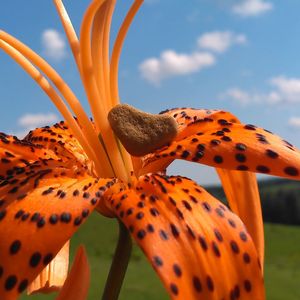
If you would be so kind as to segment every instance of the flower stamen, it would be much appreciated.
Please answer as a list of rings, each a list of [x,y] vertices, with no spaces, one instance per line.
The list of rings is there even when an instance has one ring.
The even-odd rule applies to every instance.
[[[119,103],[118,82],[118,73],[119,61],[123,45],[129,28],[135,16],[142,4],[144,0],[135,0],[124,20],[117,36],[113,49],[111,58],[110,71],[110,81],[111,95],[113,103],[113,105],[117,105]]]
[[[97,175],[100,176],[104,169],[97,156],[92,149],[86,139],[81,129],[78,124],[73,117],[68,108],[65,104],[62,99],[44,76],[18,51],[7,43],[0,39],[0,47],[18,63],[38,84],[44,91],[49,97],[57,108],[61,113],[68,123],[79,142],[83,148],[86,152],[87,156],[94,162],[96,170]]]
[[[94,18],[98,11],[98,10],[104,2],[103,0],[96,0],[89,6],[83,19],[80,37],[80,47],[82,62],[82,75],[85,88],[87,95],[95,121],[96,127],[106,148],[108,154],[115,174],[120,179],[127,181],[129,180],[129,175],[125,168],[116,140],[110,127],[107,118],[108,108],[102,91],[99,91],[96,82],[91,53],[91,28]]]
[[[106,72],[105,63],[107,66],[108,56],[106,58],[104,53],[106,46],[104,39],[105,28],[108,21],[105,21],[108,11],[110,7],[107,0],[98,10],[94,17],[92,31],[91,46],[93,66],[97,87],[100,94],[102,90],[104,99],[106,103],[107,111],[111,105],[107,87],[109,83]]]
[[[5,47],[8,54],[17,58],[18,56],[18,63],[22,65],[23,63],[27,66],[25,70],[30,74],[30,67],[34,67],[30,64],[32,63],[35,65],[50,79],[57,88],[71,108],[77,117],[82,128],[85,138],[84,140],[79,138],[80,143],[82,143],[83,148],[87,149],[86,142],[83,141],[86,139],[93,149],[97,149],[97,152],[93,156],[89,150],[86,150],[90,157],[98,157],[92,160],[95,161],[95,165],[99,165],[97,168],[97,174],[114,174],[109,170],[111,169],[104,150],[99,141],[92,125],[88,117],[84,111],[79,101],[69,87],[51,66],[44,60],[27,46],[16,39],[12,36],[3,31],[0,31],[0,40],[2,40],[1,47],[4,51],[5,44],[11,47]],[[66,110],[69,110],[66,106],[64,113],[61,110],[61,105],[59,109],[65,118]],[[78,127],[74,134],[78,134],[80,127]],[[16,55],[13,50],[17,51],[16,52],[21,54],[21,56]],[[67,122],[70,122],[71,118],[69,116]],[[39,76],[42,76],[37,70],[33,72],[38,72]],[[72,116],[70,110],[68,114]],[[72,117],[72,122],[76,123]],[[74,125],[72,130],[76,130]],[[55,92],[54,88],[51,93]],[[96,163],[99,159],[100,163]],[[49,82],[47,81],[49,86],[50,86]],[[29,62],[26,64],[25,61]],[[51,98],[52,102],[53,98]]]
[[[60,18],[70,45],[74,58],[78,68],[80,75],[81,73],[81,62],[80,49],[79,42],[78,38],[68,14],[61,0],[54,0],[54,3]]]

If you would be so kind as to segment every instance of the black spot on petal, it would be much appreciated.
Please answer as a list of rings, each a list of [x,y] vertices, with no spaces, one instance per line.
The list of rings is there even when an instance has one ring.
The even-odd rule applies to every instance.
[[[178,295],[179,291],[177,285],[173,283],[171,283],[170,286],[171,291],[174,295]]]
[[[15,275],[12,275],[8,276],[5,282],[5,289],[8,291],[12,290],[15,286],[17,282],[17,277]]]
[[[10,249],[10,254],[12,254],[12,255],[17,253],[20,249],[21,248],[21,244],[20,240],[16,240],[11,244]]]
[[[270,169],[266,166],[262,165],[258,165],[256,168],[257,171],[263,173],[270,173]]]
[[[49,253],[44,257],[43,262],[44,265],[48,265],[50,263],[53,258],[53,257],[52,253]]]
[[[266,155],[271,158],[274,159],[278,158],[279,154],[278,156],[278,153],[270,149],[267,149],[266,151]]]
[[[293,167],[289,166],[291,167],[286,167],[284,170],[284,171],[287,175],[294,176],[298,176],[299,174],[298,168],[297,170],[295,167]]]
[[[28,284],[29,283],[27,279],[25,279],[21,281],[18,287],[18,292],[21,293],[27,288]]]
[[[194,276],[193,279],[193,285],[194,287],[197,292],[201,292],[202,290],[202,285],[199,278],[196,276]]]
[[[29,263],[30,266],[33,267],[37,267],[41,260],[41,254],[39,252],[35,252],[31,257]]]
[[[175,274],[177,277],[181,277],[182,273],[182,271],[179,265],[178,264],[174,264],[173,266],[173,270]]]
[[[161,258],[158,256],[154,256],[153,259],[154,265],[158,267],[159,267],[163,266],[163,262]]]
[[[160,230],[159,233],[160,236],[162,240],[168,240],[168,236],[166,232],[164,230]]]

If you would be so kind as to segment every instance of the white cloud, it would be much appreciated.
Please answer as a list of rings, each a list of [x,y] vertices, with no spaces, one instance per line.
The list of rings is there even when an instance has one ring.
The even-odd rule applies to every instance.
[[[300,78],[288,78],[284,76],[279,76],[271,78],[268,82],[273,88],[267,92],[247,91],[237,88],[231,88],[226,91],[220,95],[220,99],[226,99],[235,101],[243,105],[253,103],[257,103],[278,104],[282,103],[287,104],[300,103]]]
[[[36,128],[48,125],[53,125],[53,123],[56,123],[59,119],[57,115],[52,113],[39,113],[35,114],[29,113],[22,116],[16,121],[20,128],[17,129],[10,132],[10,134],[14,135],[21,139],[25,137],[31,129],[32,130]]]
[[[139,70],[143,78],[155,85],[159,85],[162,80],[175,76],[186,75],[193,73],[198,72],[204,68],[210,67],[216,63],[216,58],[215,54],[219,54],[225,51],[235,44],[245,44],[247,40],[246,36],[242,34],[236,34],[230,31],[214,31],[205,33],[198,38],[197,43],[198,49],[190,53],[178,53],[174,50],[166,50],[161,53],[159,57],[154,57],[144,60],[139,66]]]
[[[20,117],[18,121],[18,124],[23,127],[27,129],[31,129],[37,127],[48,125],[54,123],[58,121],[58,116],[55,114],[51,113],[43,114],[45,113],[32,114],[28,113]]]
[[[256,103],[266,103],[271,104],[280,102],[280,99],[278,93],[272,91],[268,93],[262,93],[254,91],[247,91],[234,87],[236,88],[231,88],[220,94],[219,98],[223,99],[224,100],[234,101],[239,104],[242,105],[246,105]]]
[[[240,104],[244,105],[249,103],[251,99],[251,95],[247,92],[238,88],[231,88],[229,89],[220,95],[220,98],[223,99],[227,99],[232,100]]]
[[[46,29],[42,34],[42,40],[43,50],[44,54],[50,58],[51,58],[58,61],[66,57],[67,54],[66,49],[66,43],[63,35],[57,31],[53,29]]]
[[[289,126],[294,127],[292,128],[300,129],[300,117],[291,117],[288,122]]]
[[[270,82],[276,89],[278,94],[280,98],[280,102],[296,103],[300,103],[300,78],[288,78],[284,76],[279,76],[271,79]]]
[[[271,10],[273,8],[273,4],[271,2],[263,0],[243,0],[242,2],[233,6],[232,9],[233,13],[245,17],[257,16],[261,14]]]
[[[246,36],[242,34],[236,34],[230,31],[214,31],[203,34],[199,37],[197,42],[198,46],[198,47],[216,52],[220,53],[224,52],[233,45],[236,44],[244,44],[248,41],[247,40]]]
[[[163,80],[170,77],[182,75],[185,75],[199,71],[204,68],[211,66],[215,64],[215,57],[211,53],[203,52],[196,52],[189,54],[182,53],[178,53],[172,50],[167,50],[162,52],[159,58],[151,58],[147,59],[139,65],[139,69],[143,77],[150,82],[157,85]]]

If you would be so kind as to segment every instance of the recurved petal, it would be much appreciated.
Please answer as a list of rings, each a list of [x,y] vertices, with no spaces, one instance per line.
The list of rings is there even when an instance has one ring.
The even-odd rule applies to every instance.
[[[262,214],[258,186],[255,174],[250,172],[244,172],[221,169],[216,169],[221,180],[223,188],[232,211],[239,216],[245,225],[254,242],[263,270],[264,262],[264,232]]]
[[[232,114],[228,112],[222,110],[210,109],[205,109],[183,108],[175,108],[161,112],[161,114],[166,114],[173,117],[176,121],[178,125],[180,131],[181,131],[192,124],[199,122],[205,123],[206,122],[212,122],[217,121],[220,123],[239,123],[239,120]]]
[[[16,136],[12,136],[1,133],[0,136],[0,210],[5,208],[12,202],[23,199],[28,193],[40,186],[51,186],[55,187],[69,179],[75,180],[84,178],[91,174],[91,165],[78,142],[73,136],[68,127],[64,122],[60,122],[51,127],[38,128],[30,132],[25,139],[19,140]]]
[[[20,141],[13,137],[2,136],[1,153],[1,163],[7,168],[1,173],[0,184],[0,234],[1,238],[0,249],[0,299],[15,299],[54,257],[98,203],[102,195],[114,182],[109,179],[98,180],[91,177],[81,163],[73,159],[61,160],[53,151],[31,143],[27,141]]]
[[[85,250],[83,246],[80,246],[77,250],[75,259],[68,277],[65,283],[56,300],[87,300],[88,291],[90,283],[90,269]]]
[[[187,178],[156,175],[146,175],[133,182],[128,189],[112,196],[106,201],[113,211],[127,227],[141,248],[145,253],[164,284],[172,299],[235,299],[239,298],[245,300],[249,299],[265,300],[262,273],[258,261],[257,252],[250,236],[239,218],[197,184]]]
[[[180,108],[176,108],[163,111],[159,114],[166,114],[173,117],[177,123],[178,127],[178,133],[174,141],[181,141],[190,136],[194,134],[199,134],[199,127],[202,131],[208,130],[213,126],[217,124],[224,125],[224,124],[241,123],[235,116],[228,112],[220,110],[208,109]],[[133,158],[139,162],[140,168],[139,167],[140,173],[138,174],[143,174],[151,172],[156,172],[166,168],[175,158],[173,152],[169,156],[166,152],[161,156],[155,152],[140,158]],[[182,146],[178,144],[177,150],[181,150]],[[165,147],[157,150],[167,150],[169,147]]]
[[[77,159],[82,162],[87,161],[87,157],[78,141],[74,136],[66,122],[62,121],[51,126],[47,126],[30,131],[26,137],[24,138],[24,142],[29,142],[53,151],[57,155],[59,155],[60,159]]]
[[[40,162],[44,161],[53,160],[58,160],[57,155],[52,151],[45,149],[40,145],[37,145],[29,141],[25,140],[20,140],[15,136],[7,135],[3,133],[0,133],[0,180],[9,179],[16,174],[20,174],[24,172],[23,166],[25,167],[32,162],[39,160]]]
[[[237,171],[219,168],[216,169],[219,175],[231,209],[240,217],[246,226],[257,248],[262,265],[264,260],[264,241],[262,217],[259,192],[258,191],[257,182],[255,174],[248,172]],[[219,142],[230,141],[229,137],[225,135],[232,123],[241,123],[235,116],[228,112],[216,110],[193,109],[189,108],[183,108],[181,109],[175,109],[165,112],[175,118],[181,131],[176,140],[181,140],[194,134],[198,135],[191,140],[194,142],[201,141],[201,132],[204,132],[212,127],[218,126]],[[173,159],[163,154],[164,166],[170,163]],[[196,155],[201,156],[202,145],[198,145],[200,152]],[[153,164],[159,165],[157,161],[149,165],[154,167],[157,167]],[[236,147],[242,149],[242,144]],[[218,143],[217,139],[212,143]],[[223,130],[224,136],[221,135]],[[239,158],[239,153],[236,157]]]
[[[177,158],[205,164],[219,168],[243,171],[248,171],[274,175],[294,179],[300,179],[300,153],[298,149],[278,136],[268,131],[249,124],[245,125],[236,123],[221,123],[214,121],[205,121],[205,123],[199,122],[192,124],[184,129],[185,137],[179,140],[176,140],[167,147],[160,149],[144,158],[144,166],[146,171],[152,166],[146,167],[146,166],[158,160],[164,161]]]

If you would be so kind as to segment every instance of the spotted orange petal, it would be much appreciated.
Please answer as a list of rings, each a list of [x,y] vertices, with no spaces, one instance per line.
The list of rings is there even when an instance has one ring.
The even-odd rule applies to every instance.
[[[239,123],[239,120],[233,115],[231,113],[219,110],[198,109],[188,108],[176,108],[160,112],[160,114],[166,114],[174,118],[177,123],[178,129],[178,133],[174,141],[178,142],[183,140],[199,131],[195,125],[196,124],[200,126],[202,130],[210,130],[212,123],[222,123],[228,124],[235,123]],[[163,168],[165,168],[176,158],[173,154],[169,156],[166,152],[161,156],[155,152],[138,159],[142,161],[138,161],[137,164],[140,168],[140,174],[144,174],[148,172],[155,172],[159,171]],[[167,147],[162,148],[167,151],[168,147]],[[134,160],[137,160],[137,158],[134,157]]]
[[[263,270],[264,260],[264,232],[262,214],[259,191],[258,190],[258,186],[255,174],[250,172],[242,172],[223,169],[218,168],[217,171],[222,183],[223,188],[231,208],[242,220],[251,236],[256,247]]]
[[[144,158],[144,170],[149,168],[153,171],[150,164],[158,160],[162,163],[168,160],[178,158],[200,163],[220,168],[243,171],[249,171],[280,176],[295,179],[300,179],[300,153],[298,149],[286,141],[268,131],[249,124],[245,125],[236,123],[229,122],[225,119],[204,118],[197,120],[184,128],[180,135],[182,138],[174,141],[168,146],[158,150],[150,154]]]
[[[52,259],[83,222],[99,201],[102,195],[114,182],[110,179],[103,179],[99,180],[92,177],[84,164],[73,156],[67,155],[59,159],[55,147],[50,149],[26,140],[21,141],[11,136],[2,135],[0,158],[1,162],[0,193],[0,234],[1,238],[0,249],[0,300],[15,299]]]
[[[0,133],[0,180],[2,181],[6,178],[11,178],[16,174],[20,174],[24,172],[23,167],[26,167],[29,163],[29,162],[38,160],[43,161],[53,160],[58,158],[53,151],[45,151],[42,146],[35,144],[25,140],[19,140],[17,137],[4,134],[5,133]]]
[[[161,112],[161,114],[166,114],[173,117],[176,121],[180,132],[184,130],[188,126],[197,122],[201,122],[200,119],[204,124],[207,119],[209,122],[216,121],[228,123],[228,122],[233,123],[239,123],[237,117],[230,113],[222,110],[210,109],[204,109],[182,108],[176,108]]]
[[[69,251],[70,241],[67,242],[60,250],[53,259],[31,283],[27,289],[27,294],[40,293],[45,293],[45,294],[60,290],[64,283],[68,275],[69,261]]]
[[[42,128],[38,128],[30,132],[24,139],[24,141],[29,142],[36,144],[53,151],[61,159],[78,159],[85,162],[88,160],[87,157],[78,141],[74,136],[66,122],[62,121],[51,126],[46,126]]]
[[[265,299],[264,294],[263,281],[256,250],[251,238],[239,218],[197,184],[187,178],[156,175],[144,175],[130,185],[128,189],[117,194],[113,194],[107,201],[111,208],[130,231],[132,235],[146,255],[163,282],[172,299],[239,299],[253,299],[260,300]]]
[[[254,240],[259,252],[259,256],[263,262],[264,243],[261,211],[255,178],[251,175],[243,175],[239,172],[225,171],[226,170],[249,171],[275,175],[295,179],[300,179],[300,152],[291,144],[268,131],[252,125],[246,125],[240,124],[238,119],[228,113],[221,111],[213,111],[182,109],[168,112],[177,120],[180,130],[178,136],[172,144],[145,157],[144,158],[144,172],[151,171],[157,171],[160,165],[167,166],[175,158],[184,159],[213,166],[223,171],[219,173],[228,199],[232,208],[243,220]],[[239,189],[234,188],[236,183],[240,185]]]
[[[264,242],[263,225],[260,200],[257,183],[256,176],[249,172],[243,172],[224,169],[220,168],[216,168],[231,209],[242,219],[254,241],[261,261],[263,266],[264,256]],[[196,124],[200,123],[201,130],[206,130],[210,128],[211,125],[213,128],[216,123],[220,125],[227,125],[233,123],[241,123],[235,116],[228,112],[216,110],[182,108],[180,109],[173,109],[162,113],[170,115],[177,121],[179,128],[179,133],[176,140],[180,140],[194,133],[198,133]],[[170,159],[164,162],[167,166],[172,160]],[[223,140],[229,140],[226,136]]]

